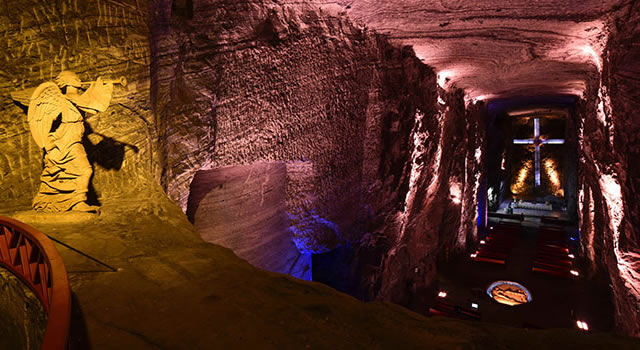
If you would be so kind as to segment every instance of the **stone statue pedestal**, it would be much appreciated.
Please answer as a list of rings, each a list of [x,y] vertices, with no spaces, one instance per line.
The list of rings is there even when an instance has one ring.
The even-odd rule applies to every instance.
[[[67,211],[69,212],[58,212],[48,213],[38,212],[30,210],[31,211],[24,211],[18,212],[9,216],[15,219],[30,224],[65,224],[83,222],[97,219],[100,215],[95,213]]]

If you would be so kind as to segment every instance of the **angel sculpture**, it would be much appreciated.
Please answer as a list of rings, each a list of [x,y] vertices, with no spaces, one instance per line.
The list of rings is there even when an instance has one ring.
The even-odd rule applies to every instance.
[[[40,187],[32,203],[32,209],[41,212],[63,212],[67,211],[98,212],[98,207],[87,204],[87,195],[92,169],[81,141],[85,130],[83,115],[81,111],[92,114],[105,111],[110,104],[114,82],[126,85],[126,78],[115,81],[98,78],[95,82],[83,83],[74,72],[62,71],[53,82],[49,81],[41,84],[36,88],[12,93],[12,99],[28,107],[28,121],[31,133],[37,145],[44,150],[44,168],[40,178]],[[82,92],[82,86],[90,84],[86,91]]]

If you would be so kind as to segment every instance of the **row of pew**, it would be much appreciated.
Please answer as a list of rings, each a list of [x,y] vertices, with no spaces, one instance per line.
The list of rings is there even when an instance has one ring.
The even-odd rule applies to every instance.
[[[563,278],[576,278],[579,274],[573,265],[574,256],[570,252],[567,238],[567,234],[564,230],[546,226],[541,226],[535,253],[532,270],[533,272]]]
[[[481,317],[480,312],[472,307],[461,306],[453,303],[444,297],[438,297],[435,301],[433,306],[429,308],[429,313],[433,315],[465,319],[476,320],[480,320]]]
[[[486,237],[481,241],[477,250],[471,254],[471,260],[478,262],[505,265],[508,258],[520,232],[520,223],[500,223],[491,227]],[[472,320],[480,320],[481,316],[476,304],[472,303],[468,306],[457,305],[447,298],[446,293],[436,298],[433,305],[429,309],[429,314],[434,315]],[[484,289],[479,293],[484,296]]]
[[[520,233],[520,224],[505,224],[501,223],[491,227],[488,234],[485,239],[480,241],[481,244],[475,252],[471,254],[471,260],[478,262],[482,262],[503,265],[505,265],[508,257]]]

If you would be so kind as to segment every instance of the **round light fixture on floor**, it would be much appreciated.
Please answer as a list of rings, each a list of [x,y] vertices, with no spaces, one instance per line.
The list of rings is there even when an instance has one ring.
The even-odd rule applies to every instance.
[[[525,287],[518,283],[509,281],[496,281],[489,286],[487,293],[491,298],[500,303],[512,306],[531,302],[532,299],[531,294]]]

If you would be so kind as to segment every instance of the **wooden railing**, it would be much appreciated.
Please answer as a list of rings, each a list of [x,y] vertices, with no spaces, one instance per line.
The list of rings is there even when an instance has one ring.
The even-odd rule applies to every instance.
[[[53,243],[44,234],[21,222],[7,217],[0,216],[0,264],[17,276],[33,291],[42,304],[48,316],[46,328],[42,344],[42,349],[49,350],[59,350],[67,348],[70,321],[71,297],[68,278],[63,261]]]

